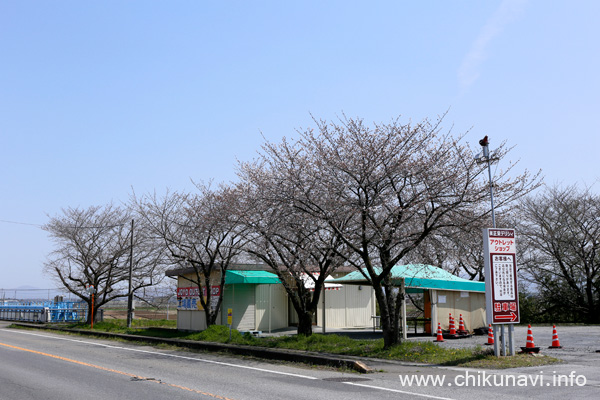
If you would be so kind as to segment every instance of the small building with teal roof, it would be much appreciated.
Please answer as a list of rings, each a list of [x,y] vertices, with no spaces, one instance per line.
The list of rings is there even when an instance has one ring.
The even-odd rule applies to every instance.
[[[455,319],[456,328],[458,328],[459,316],[462,315],[467,330],[472,331],[478,328],[486,328],[485,297],[485,283],[461,278],[441,268],[424,264],[410,264],[406,265],[398,265],[392,268],[391,277],[393,284],[400,288],[404,282],[405,293],[410,294],[423,294],[423,314],[426,332],[435,335],[438,322],[444,331],[449,329],[449,317],[450,313]],[[339,284],[370,285],[367,272],[363,269],[362,271],[357,270],[332,281]]]

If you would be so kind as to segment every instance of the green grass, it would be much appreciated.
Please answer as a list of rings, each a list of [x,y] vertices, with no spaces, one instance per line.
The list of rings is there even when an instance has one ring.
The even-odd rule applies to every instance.
[[[164,320],[136,319],[132,320],[132,329],[127,328],[127,323],[125,319],[115,319],[102,322],[94,322],[94,330],[99,330],[107,332],[124,333],[128,333],[141,330],[139,329],[156,328],[167,328],[176,329],[176,320]],[[90,324],[82,323],[72,323],[70,324],[66,324],[66,327],[77,329],[91,329]]]
[[[502,369],[524,367],[538,366],[559,363],[562,361],[552,357],[541,355],[517,354],[515,356],[497,357],[490,355],[479,359],[469,360],[458,365],[464,367],[482,369],[480,368],[491,369]]]
[[[236,330],[232,330],[230,339],[229,327],[216,325],[200,332],[187,332],[174,329],[175,321],[159,320],[134,320],[131,328],[126,328],[126,320],[112,320],[94,324],[94,330],[164,338],[175,338],[199,341],[204,341],[307,351],[343,355],[369,357],[409,362],[482,368],[510,368],[526,366],[536,366],[559,362],[559,360],[547,356],[536,357],[525,355],[518,355],[514,357],[494,357],[490,348],[477,347],[465,349],[444,348],[431,341],[406,341],[384,350],[383,340],[355,340],[343,335],[329,335],[315,334],[308,336],[298,335],[275,337],[257,338],[247,333],[242,334]],[[88,324],[71,324],[67,327],[82,329],[90,329]]]

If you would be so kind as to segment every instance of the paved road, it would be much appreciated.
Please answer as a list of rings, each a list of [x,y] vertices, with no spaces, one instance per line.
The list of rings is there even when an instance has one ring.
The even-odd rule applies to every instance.
[[[574,370],[572,386],[566,373],[561,386],[556,388],[553,378],[564,371],[568,373],[581,365],[568,364],[546,368],[541,372],[539,368],[513,370],[494,373],[488,372],[406,365],[381,362],[374,366],[383,372],[364,375],[282,364],[269,363],[258,360],[221,355],[168,350],[111,341],[85,338],[43,332],[6,329],[7,323],[0,323],[0,399],[162,399],[166,398],[275,399],[407,399],[411,398],[434,399],[481,399],[492,394],[508,399],[528,398],[549,400],[566,397],[597,399],[600,392],[600,359],[590,363],[584,370]],[[430,380],[428,385],[409,384],[400,380],[427,377],[445,380],[435,385]],[[527,380],[527,386],[518,386],[519,378],[522,385]],[[495,386],[503,383],[504,387]]]

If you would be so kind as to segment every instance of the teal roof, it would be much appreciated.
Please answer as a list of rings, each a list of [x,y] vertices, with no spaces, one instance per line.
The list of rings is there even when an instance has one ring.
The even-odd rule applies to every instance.
[[[485,292],[485,282],[472,281],[458,277],[438,267],[422,264],[395,265],[391,271],[392,280],[394,284],[399,286],[402,278],[404,278],[406,288],[421,289],[429,289],[480,292]],[[368,284],[367,280],[360,271],[354,271],[343,277],[331,281],[329,282],[356,284]],[[381,268],[375,268],[376,270],[381,271]],[[365,273],[367,269],[362,269]]]
[[[274,274],[266,271],[252,270],[227,270],[225,277],[225,284],[276,284],[280,283],[279,278]]]

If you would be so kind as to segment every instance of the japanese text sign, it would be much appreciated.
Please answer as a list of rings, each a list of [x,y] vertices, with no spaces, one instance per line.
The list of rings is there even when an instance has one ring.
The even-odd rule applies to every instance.
[[[516,261],[516,241],[514,229],[489,228],[483,230],[485,270],[486,296],[486,311],[488,323],[496,324],[519,323],[519,312],[518,287]]]
[[[201,302],[199,298],[200,290],[197,286],[193,287],[181,287],[177,288],[178,310],[203,310]],[[210,301],[211,308],[215,308],[219,298],[221,287],[219,286],[212,286],[210,290]],[[202,296],[206,303],[207,301],[207,289],[204,285],[202,288]]]

